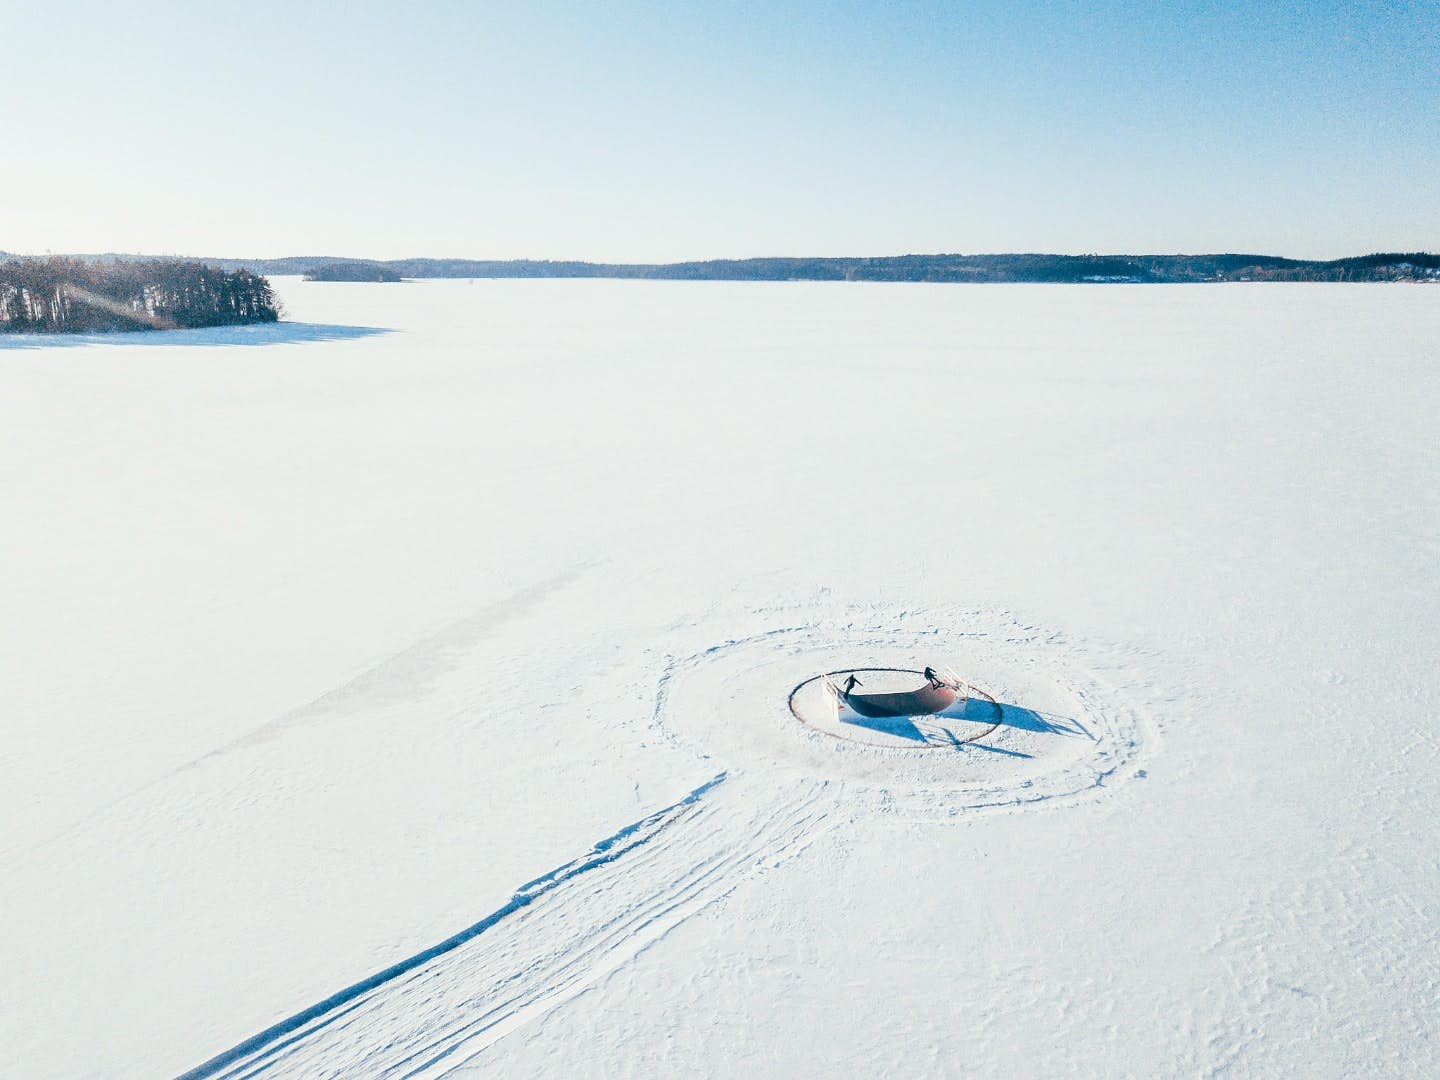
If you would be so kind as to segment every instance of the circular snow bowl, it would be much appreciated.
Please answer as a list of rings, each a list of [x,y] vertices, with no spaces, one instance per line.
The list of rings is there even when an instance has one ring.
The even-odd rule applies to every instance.
[[[1124,665],[1130,653],[1111,655],[1052,630],[1017,622],[1007,612],[919,610],[912,612],[867,608],[768,612],[763,619],[792,623],[736,637],[723,619],[715,629],[699,623],[691,653],[667,657],[650,724],[666,741],[736,778],[755,775],[772,788],[803,780],[842,784],[851,804],[925,820],[949,820],[966,809],[1006,807],[1113,789],[1119,779],[1132,777],[1150,734],[1149,721],[1098,672]],[[838,714],[820,673],[841,689],[853,669],[863,684],[855,694],[914,694],[928,682],[912,665],[942,661],[987,688],[983,695],[971,687],[964,708],[908,718],[913,731],[891,717],[857,724]],[[868,670],[849,667],[857,655],[867,658]]]
[[[854,676],[859,693],[876,702],[894,694],[892,701],[901,701],[928,686],[925,673],[914,669],[873,667],[835,670],[816,675],[798,684],[790,693],[788,703],[791,714],[807,727],[839,739],[891,749],[954,749],[993,733],[1002,721],[1002,707],[991,694],[972,685],[962,683],[953,703],[936,711],[883,710],[894,715],[865,715],[847,703],[840,690]]]

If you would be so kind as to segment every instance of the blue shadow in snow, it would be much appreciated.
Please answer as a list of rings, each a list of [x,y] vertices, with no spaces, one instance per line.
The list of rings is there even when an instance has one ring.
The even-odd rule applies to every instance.
[[[915,724],[916,717],[880,718],[866,717],[847,707],[841,710],[840,721],[920,743],[963,745],[968,736],[973,737],[975,731],[956,730],[944,725],[946,720],[957,721],[980,725],[993,725],[1000,721],[1003,710],[1010,706],[1001,706],[979,697],[971,697],[939,713],[920,718],[925,721],[929,730],[923,730]]]
[[[993,753],[1024,759],[1032,759],[1034,755],[1026,753],[994,746],[986,745],[977,741],[965,744],[967,746]]]
[[[390,333],[389,328],[280,321],[272,323],[171,330],[130,331],[110,333],[73,334],[60,333],[0,334],[0,350],[62,348],[87,345],[156,346],[259,346],[290,343],[343,341]]]
[[[999,707],[998,724],[1029,732],[1067,737],[1085,737],[1094,741],[1094,736],[1079,720],[1046,713],[1003,702]],[[1034,758],[1031,754],[976,742],[966,744],[984,751],[1020,758]]]
[[[1011,704],[1002,704],[1000,722],[1005,725],[1018,729],[1043,734],[1051,734],[1069,737],[1086,737],[1093,741],[1094,737],[1080,720],[1040,712]]]
[[[912,717],[892,717],[876,718],[866,717],[847,707],[842,708],[839,718],[841,722],[922,743],[927,741],[925,736],[915,724]]]
[[[1021,758],[1032,758],[1032,754],[966,741],[975,735],[975,728],[956,730],[945,726],[945,720],[963,721],[969,724],[1006,726],[1029,732],[1064,737],[1084,737],[1094,740],[1092,733],[1078,720],[1006,703],[996,704],[979,697],[970,697],[963,704],[930,717],[867,718],[846,707],[840,714],[841,721],[915,742],[933,744],[949,741],[957,746],[966,745],[991,752]],[[923,730],[915,723],[917,719],[925,721],[928,730]]]

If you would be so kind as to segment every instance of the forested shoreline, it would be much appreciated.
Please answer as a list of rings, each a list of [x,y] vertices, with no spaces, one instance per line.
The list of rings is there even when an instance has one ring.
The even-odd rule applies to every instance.
[[[269,280],[245,268],[227,270],[200,262],[176,259],[92,260],[70,257],[16,258],[0,261],[0,333],[84,333],[209,327],[278,321],[281,310]]]
[[[307,281],[363,282],[399,282],[403,280],[402,274],[392,267],[366,260],[352,260],[324,264],[310,269],[303,275]]]
[[[404,278],[601,278],[712,281],[853,281],[959,283],[1025,283],[1440,282],[1440,256],[1428,253],[1383,253],[1326,261],[1243,254],[1195,255],[909,255],[866,258],[767,258],[659,264],[621,264],[534,260],[403,259],[385,261],[328,257],[292,257],[266,260],[153,258],[119,255],[22,258],[0,255],[0,332],[86,332],[216,326],[277,321],[281,311],[267,274],[303,274],[311,281],[398,281]]]
[[[1440,255],[1416,252],[1374,254],[1331,260],[1306,260],[1257,254],[1091,255],[1020,254],[923,254],[875,257],[755,258],[655,264],[598,263],[579,261],[439,259],[415,258],[384,261],[322,256],[258,260],[214,259],[216,265],[268,274],[308,274],[324,266],[326,276],[343,274],[347,264],[386,268],[403,278],[598,278],[745,281],[877,281],[955,283],[1178,283],[1259,282],[1440,282]]]

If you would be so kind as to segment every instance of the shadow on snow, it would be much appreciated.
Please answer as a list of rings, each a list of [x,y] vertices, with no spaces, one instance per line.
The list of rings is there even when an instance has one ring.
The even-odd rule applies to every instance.
[[[982,698],[971,697],[963,703],[932,716],[883,718],[867,718],[848,708],[843,708],[840,717],[842,722],[884,733],[922,744],[949,743],[958,747],[964,745],[1010,756],[1029,758],[1034,755],[986,745],[969,739],[977,738],[972,729],[967,740],[965,728],[956,729],[946,724],[947,720],[989,727],[993,730],[1002,726],[1039,734],[1095,739],[1081,721],[1007,703],[994,704]]]
[[[388,328],[280,321],[282,322],[172,330],[80,334],[48,333],[14,334],[0,332],[0,350],[60,348],[88,345],[192,346],[259,346],[288,343],[352,340],[392,332]]]
[[[974,737],[974,730],[966,732],[965,728],[952,726],[954,722],[992,727],[1000,721],[1004,707],[981,698],[971,697],[939,713],[925,716],[884,717],[878,718],[866,717],[847,707],[843,707],[840,714],[841,722],[924,744],[964,744],[967,736]]]

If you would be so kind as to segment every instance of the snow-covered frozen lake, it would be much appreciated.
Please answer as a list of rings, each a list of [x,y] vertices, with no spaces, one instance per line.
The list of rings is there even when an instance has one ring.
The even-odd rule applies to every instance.
[[[280,279],[293,325],[87,341],[0,340],[0,937],[0,1076],[203,1075],[786,1075],[1433,1075],[1440,1053],[1440,289],[1417,286],[968,286],[542,281],[312,284]],[[791,718],[786,697],[804,678],[848,666],[951,666],[1002,701],[1005,721],[976,743],[928,749],[834,739]]]

